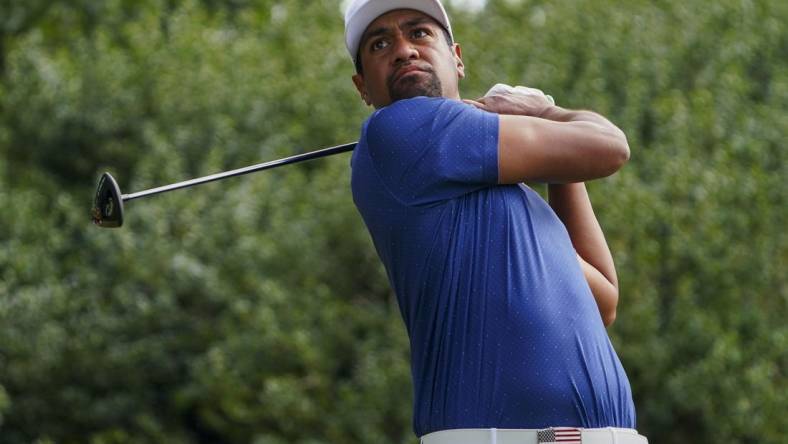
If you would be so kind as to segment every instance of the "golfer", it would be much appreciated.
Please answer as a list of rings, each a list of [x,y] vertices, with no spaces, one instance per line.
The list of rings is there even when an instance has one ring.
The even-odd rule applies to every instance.
[[[559,108],[539,90],[498,86],[485,98],[462,101],[458,86],[465,73],[459,44],[454,43],[449,17],[438,0],[354,0],[345,15],[346,45],[357,69],[352,79],[364,102],[376,109],[361,128],[360,141],[352,156],[352,193],[397,297],[410,340],[414,404],[413,425],[424,444],[531,444],[547,442],[598,444],[647,443],[635,430],[635,413],[629,382],[604,328],[615,319],[618,296],[617,279],[611,255],[582,182],[614,174],[629,158],[629,147],[622,131],[597,113]],[[549,183],[549,204],[524,183],[529,181]]]

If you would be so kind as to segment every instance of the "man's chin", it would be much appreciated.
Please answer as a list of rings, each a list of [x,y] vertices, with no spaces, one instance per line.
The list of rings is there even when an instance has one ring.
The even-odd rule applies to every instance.
[[[421,96],[430,97],[443,97],[442,90],[434,88],[414,87],[412,88],[406,88],[396,89],[391,91],[391,98],[392,102],[399,100],[410,99]]]
[[[421,96],[432,97],[440,97],[440,94],[435,94],[434,91],[431,91],[423,89],[412,89],[405,91],[401,91],[393,93],[391,97],[393,101],[408,99]]]
[[[408,78],[402,79],[390,88],[390,96],[393,102],[398,100],[402,100],[420,96],[433,97],[442,97],[442,88],[439,80],[433,76],[427,81],[418,81],[418,79],[412,79]]]

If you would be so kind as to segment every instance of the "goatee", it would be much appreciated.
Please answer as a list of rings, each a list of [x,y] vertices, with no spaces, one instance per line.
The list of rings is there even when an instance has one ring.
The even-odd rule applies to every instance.
[[[390,77],[387,82],[390,97],[392,102],[419,96],[434,97],[442,97],[442,85],[439,79],[431,69],[426,68],[421,71],[419,75],[405,75],[403,78],[396,80]]]

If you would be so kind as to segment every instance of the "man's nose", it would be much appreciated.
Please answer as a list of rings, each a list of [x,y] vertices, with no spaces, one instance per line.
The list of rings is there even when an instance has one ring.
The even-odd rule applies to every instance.
[[[393,43],[395,46],[394,51],[395,61],[394,59],[395,64],[399,64],[408,60],[418,59],[420,55],[418,51],[412,43],[403,37],[400,37],[395,39]]]

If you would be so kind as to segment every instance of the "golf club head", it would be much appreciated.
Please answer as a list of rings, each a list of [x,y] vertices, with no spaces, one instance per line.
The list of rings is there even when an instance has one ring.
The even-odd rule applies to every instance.
[[[101,176],[95,197],[92,212],[93,223],[100,227],[107,228],[111,228],[120,227],[123,222],[123,202],[121,193],[119,187],[114,179],[110,174],[106,172]]]

